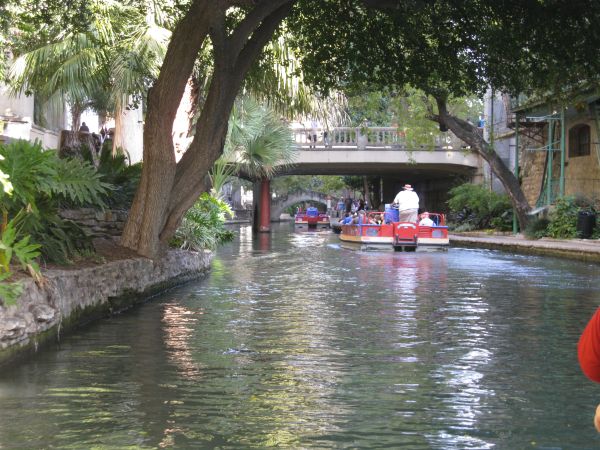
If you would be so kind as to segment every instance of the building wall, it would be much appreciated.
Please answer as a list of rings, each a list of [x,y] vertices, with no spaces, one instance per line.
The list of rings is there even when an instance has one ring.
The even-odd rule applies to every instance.
[[[22,95],[14,96],[10,95],[6,86],[0,83],[0,119],[4,123],[0,132],[0,141],[9,141],[15,139],[22,139],[41,142],[42,146],[47,149],[53,149],[58,148],[59,142],[59,131],[65,128],[66,120],[66,112],[64,107],[59,110],[52,109],[47,106],[42,106],[45,120],[45,128],[39,125],[34,123],[35,112],[36,106],[34,97]]]
[[[598,150],[600,140],[597,132],[597,128],[595,122],[584,115],[580,115],[569,122],[566,134],[566,147],[567,151],[565,173],[565,195],[582,195],[598,202],[600,199],[600,157]],[[590,126],[590,139],[591,143],[590,154],[586,156],[570,157],[568,152],[569,146],[569,129],[580,124],[585,124]]]
[[[573,108],[568,108],[566,114],[565,139],[565,186],[564,194],[568,196],[583,196],[600,204],[600,161],[599,146],[600,139],[595,118],[591,112],[586,110],[578,112]],[[527,137],[525,131],[520,133],[520,173],[522,189],[530,205],[535,206],[541,191],[546,161],[547,151],[531,151],[532,148],[538,148],[548,144],[548,126],[544,124],[537,133],[542,143]],[[584,123],[590,127],[590,154],[585,156],[569,157],[569,129]],[[558,180],[560,171],[560,151],[555,151],[553,157],[553,179]],[[558,131],[554,136],[555,141],[560,141],[560,134]]]
[[[541,145],[524,135],[520,135],[519,162],[520,167],[519,172],[523,192],[530,206],[534,207],[540,194],[543,180],[546,153],[542,151],[530,151],[526,149],[534,148]]]

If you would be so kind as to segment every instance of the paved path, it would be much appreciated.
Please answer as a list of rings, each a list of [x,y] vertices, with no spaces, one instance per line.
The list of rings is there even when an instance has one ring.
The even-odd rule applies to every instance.
[[[558,256],[573,259],[588,261],[600,262],[600,240],[587,240],[583,239],[559,240],[547,238],[543,238],[538,240],[531,240],[519,235],[488,235],[484,233],[464,233],[462,234],[450,234],[450,241],[451,245],[465,247],[479,247],[497,249],[532,254]]]

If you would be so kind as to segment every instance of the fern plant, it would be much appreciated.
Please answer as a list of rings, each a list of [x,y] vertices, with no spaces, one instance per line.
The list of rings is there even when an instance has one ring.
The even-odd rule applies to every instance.
[[[171,243],[172,245],[184,249],[198,251],[206,249],[214,249],[219,245],[232,239],[234,234],[229,230],[226,230],[224,226],[225,220],[227,216],[232,217],[232,212],[229,206],[223,201],[211,196],[207,193],[203,193],[199,200],[194,205],[186,214]]]
[[[13,187],[12,195],[2,195],[0,206],[5,217],[4,224],[10,218],[16,217],[21,211],[25,212],[19,222],[18,240],[30,234],[32,242],[44,245],[39,249],[44,260],[67,263],[76,251],[90,248],[90,242],[76,225],[58,217],[58,208],[61,203],[69,203],[77,205],[89,204],[101,207],[105,205],[102,197],[111,189],[111,185],[105,182],[89,163],[79,160],[59,159],[55,152],[43,150],[40,144],[20,140],[0,147],[0,154],[3,158],[0,162],[0,171],[9,176]]]

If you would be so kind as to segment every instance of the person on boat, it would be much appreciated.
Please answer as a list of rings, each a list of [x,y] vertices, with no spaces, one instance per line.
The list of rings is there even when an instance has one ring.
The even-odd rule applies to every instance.
[[[598,308],[586,326],[580,337],[577,348],[578,350],[578,358],[581,369],[586,376],[593,381],[600,383],[600,308]],[[600,403],[595,410],[594,425],[597,431],[600,432]]]
[[[425,226],[430,227],[436,225],[430,217],[428,212],[423,212],[425,213],[421,214],[421,219],[419,223],[419,226]]]
[[[351,213],[347,212],[346,214],[345,212],[345,216],[342,221],[342,224],[346,225],[351,224],[352,224],[353,220]]]
[[[369,217],[369,224],[380,225],[383,223],[383,219],[382,215],[377,215]]]
[[[360,211],[359,210],[354,218],[353,223],[356,224],[362,225],[367,223],[365,211],[361,210]]]
[[[419,198],[418,196],[410,184],[405,184],[400,192],[396,196],[392,202],[398,206],[399,214],[399,222],[417,222],[418,218]]]
[[[349,197],[347,197],[345,201],[345,211],[348,213],[350,213],[352,209],[353,202],[351,198]]]

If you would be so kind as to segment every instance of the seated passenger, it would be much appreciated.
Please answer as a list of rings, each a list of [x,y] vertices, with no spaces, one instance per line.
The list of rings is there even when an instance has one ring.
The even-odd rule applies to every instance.
[[[430,227],[436,225],[430,217],[428,212],[423,212],[425,213],[421,214],[421,219],[419,223],[419,226],[426,226]]]
[[[379,215],[370,216],[369,221],[370,224],[381,225],[383,222],[383,214]]]
[[[353,218],[351,214],[350,213],[346,213],[346,214],[343,220],[342,219],[342,224],[346,225],[351,224],[352,224],[353,220]]]
[[[355,224],[366,224],[367,222],[365,212],[361,210],[362,211],[358,211],[358,214],[354,217],[353,222]]]

